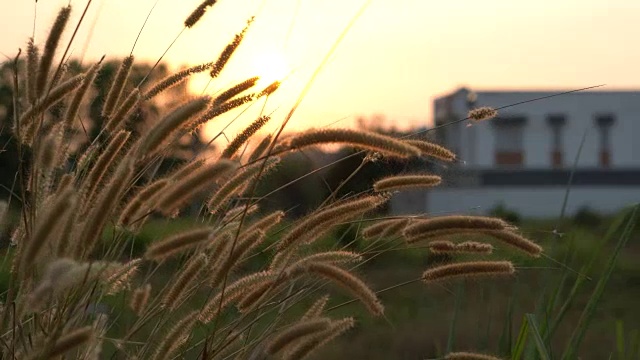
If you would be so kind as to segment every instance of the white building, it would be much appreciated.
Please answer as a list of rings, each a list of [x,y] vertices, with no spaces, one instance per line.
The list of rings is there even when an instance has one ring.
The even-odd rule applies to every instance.
[[[443,186],[424,192],[425,211],[429,213],[478,211],[485,214],[501,203],[525,216],[536,217],[557,217],[560,213],[575,160],[586,132],[586,136],[573,177],[566,211],[569,216],[584,206],[601,213],[610,213],[640,201],[640,143],[634,144],[640,137],[640,91],[588,91],[572,93],[520,104],[500,110],[497,118],[468,126],[469,121],[455,122],[466,117],[469,109],[485,106],[496,108],[558,94],[550,91],[471,91],[464,88],[436,99],[434,104],[436,141],[454,151],[463,162],[452,165],[434,164],[433,170],[443,175]]]

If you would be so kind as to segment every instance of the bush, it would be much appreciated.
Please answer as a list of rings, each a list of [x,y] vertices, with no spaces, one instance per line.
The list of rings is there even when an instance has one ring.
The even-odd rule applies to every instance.
[[[573,217],[573,223],[576,225],[589,228],[596,228],[600,226],[604,223],[604,216],[588,207],[589,206],[584,206],[577,211]]]
[[[495,207],[491,210],[490,214],[493,216],[498,217],[514,225],[518,225],[521,224],[521,218],[520,214],[513,210],[507,208],[504,203],[500,203]]]

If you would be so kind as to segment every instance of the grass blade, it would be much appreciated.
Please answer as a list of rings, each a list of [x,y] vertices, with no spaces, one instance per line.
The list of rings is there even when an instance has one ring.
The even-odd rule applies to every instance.
[[[529,327],[532,333],[535,344],[538,351],[538,354],[542,360],[550,360],[551,358],[548,352],[543,339],[540,333],[538,328],[537,321],[534,314],[526,314],[525,316]]]
[[[512,360],[519,360],[524,352],[526,346],[528,334],[528,323],[526,319],[527,318],[523,318],[522,324],[520,330],[512,355]]]
[[[625,346],[624,329],[624,325],[622,320],[616,320],[616,348],[618,355],[618,359],[625,359]]]
[[[576,358],[577,352],[595,312],[597,305],[601,298],[607,283],[615,266],[618,257],[622,249],[626,244],[630,237],[636,221],[636,217],[638,206],[635,206],[626,224],[625,228],[616,245],[615,248],[608,261],[604,272],[597,284],[580,318],[577,326],[573,333],[568,345],[562,357],[564,359],[572,359]]]
[[[603,248],[625,223],[628,218],[630,213],[635,212],[635,208],[623,212],[618,216],[616,217],[604,236],[602,241],[597,245],[593,251],[593,254],[590,260],[579,272],[583,274],[587,274],[590,271],[598,257],[601,256]],[[570,308],[580,287],[581,287],[586,280],[585,276],[579,276],[576,280],[565,301],[550,325],[549,330],[544,333],[545,339],[551,339]]]
[[[464,289],[464,284],[460,282],[456,296],[454,310],[448,336],[446,351],[446,354],[452,352],[456,330],[457,320],[461,301],[463,297]]]

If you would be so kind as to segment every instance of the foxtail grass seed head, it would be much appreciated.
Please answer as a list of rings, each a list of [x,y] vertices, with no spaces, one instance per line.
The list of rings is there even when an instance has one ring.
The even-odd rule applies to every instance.
[[[362,234],[365,239],[370,239],[387,237],[396,236],[400,234],[410,221],[410,219],[406,218],[401,218],[399,219],[389,219],[380,221],[372,225],[367,226],[363,229]]]
[[[490,244],[478,242],[471,241],[468,241],[457,244],[455,250],[458,252],[468,253],[485,254],[491,254],[493,251],[493,246]]]
[[[493,108],[489,107],[482,107],[470,110],[467,116],[470,120],[478,122],[479,121],[489,120],[494,118],[498,115],[498,111]]]
[[[253,77],[248,79],[233,86],[227,90],[223,92],[216,97],[213,102],[213,106],[218,106],[224,103],[230,99],[243,92],[253,87],[259,79],[259,77]]]
[[[440,145],[432,143],[427,141],[419,140],[405,140],[405,142],[421,150],[422,155],[433,157],[443,161],[451,162],[456,159],[456,155],[451,151]]]
[[[108,118],[119,103],[128,80],[134,60],[134,56],[130,55],[123,60],[115,76],[105,99],[105,102],[102,111],[102,115],[104,118]]]
[[[306,320],[319,317],[322,313],[324,310],[329,299],[329,295],[323,295],[322,297],[315,301],[312,305],[302,317],[301,320]]]
[[[70,78],[57,86],[56,86],[43,96],[40,98],[21,115],[20,122],[22,126],[30,126],[35,133],[35,121],[37,117],[51,107],[55,105],[62,100],[67,95],[81,85],[85,77],[83,73]]]
[[[217,0],[205,0],[188,16],[184,23],[185,27],[190,28],[194,26],[206,12],[207,8],[213,6]]]
[[[309,263],[304,266],[304,269],[310,273],[319,275],[339,285],[356,297],[362,302],[373,316],[381,316],[384,312],[384,307],[375,294],[364,282],[349,272],[336,266],[324,263]]]
[[[232,196],[244,185],[249,181],[257,176],[259,171],[262,169],[264,174],[275,166],[281,160],[275,156],[266,160],[263,168],[262,163],[257,163],[249,166],[239,172],[218,189],[210,199],[207,204],[210,213],[218,213]]]
[[[469,352],[454,352],[447,354],[444,358],[444,360],[502,360],[501,358],[494,356],[485,354]]]
[[[304,338],[297,342],[294,348],[284,354],[284,360],[303,360],[315,350],[323,346],[332,340],[355,326],[355,319],[351,317],[335,321],[332,321],[327,330],[318,333]]]
[[[94,82],[102,62],[102,59],[91,66],[87,72],[86,72],[81,84],[75,91],[74,95],[68,107],[64,116],[64,128],[63,133],[66,134],[72,126],[78,114],[82,101]]]
[[[334,143],[340,143],[356,147],[380,152],[389,155],[404,158],[421,155],[421,151],[417,148],[402,141],[389,136],[366,131],[346,129],[314,129],[292,136],[288,141],[288,149],[279,149],[283,151],[297,149],[302,149],[310,146]]]
[[[246,27],[238,34],[235,35],[233,41],[227,45],[220,55],[218,59],[214,64],[210,72],[210,77],[214,78],[218,77],[229,60],[233,54],[237,49],[241,43],[244,38],[246,32],[253,21],[253,17],[248,20]]]
[[[153,360],[165,360],[174,358],[175,353],[189,338],[198,316],[199,311],[194,311],[181,318],[162,339],[156,348],[156,350],[151,358]]]
[[[294,343],[296,340],[327,329],[330,324],[330,320],[326,318],[317,318],[296,323],[283,330],[276,334],[268,345],[266,350],[268,354],[275,355],[288,346]]]
[[[249,157],[248,162],[249,163],[255,162],[258,159],[263,155],[271,143],[272,137],[272,135],[267,135],[256,146]]]
[[[455,252],[456,244],[450,241],[440,240],[436,240],[435,241],[431,241],[428,245],[429,249],[432,253],[437,254],[451,253]]]
[[[69,19],[71,11],[71,6],[67,6],[60,10],[52,27],[47,38],[37,73],[36,82],[36,97],[40,97],[44,94],[48,79],[49,73],[56,50],[63,32]]]
[[[233,141],[226,147],[221,156],[221,158],[230,158],[261,128],[270,120],[270,116],[261,116],[253,122],[239,134],[235,137]]]
[[[199,321],[206,324],[212,321],[215,317],[219,308],[223,309],[232,303],[238,300],[239,298],[252,289],[259,287],[275,279],[277,275],[273,272],[269,271],[263,271],[254,273],[241,278],[228,285],[224,293],[224,298],[222,298],[222,292],[218,293],[215,297],[211,298],[204,306],[199,316]],[[222,304],[219,302],[223,300]]]
[[[255,98],[254,94],[250,94],[238,97],[217,106],[213,106],[209,107],[206,112],[199,117],[188,125],[188,129],[192,131],[196,129],[200,126],[213,119],[225,113],[230,111],[251,101]]]
[[[142,138],[140,146],[138,150],[138,156],[141,158],[149,158],[155,154],[166,139],[167,139],[175,132],[181,129],[183,125],[187,123],[190,118],[205,110],[210,101],[210,97],[206,96],[202,96],[193,100],[189,101],[175,109],[167,115]]]
[[[342,222],[351,220],[384,204],[389,199],[386,197],[375,195],[371,196],[365,196],[345,201],[340,204],[334,204],[334,206],[312,213],[300,221],[281,237],[278,247],[281,251],[295,244],[306,243],[311,242],[332,229],[336,225]]]
[[[264,96],[268,96],[275,92],[280,87],[281,83],[280,81],[275,81],[269,85],[260,92],[257,97],[259,98]]]
[[[126,159],[122,161],[109,182],[105,186],[98,196],[96,202],[86,216],[84,224],[80,230],[78,239],[83,239],[76,244],[76,256],[79,257],[87,255],[93,250],[95,245],[98,241],[103,230],[116,206],[120,203],[121,197],[131,178],[133,171],[130,160]]]
[[[539,257],[543,251],[543,248],[539,245],[528,239],[512,231],[506,230],[483,230],[482,232],[490,236],[511,246],[521,250],[527,253],[531,256],[535,257]]]
[[[513,264],[509,261],[475,261],[473,262],[465,262],[450,264],[439,266],[426,270],[422,276],[422,280],[428,283],[464,277],[494,276],[501,275],[512,275],[515,271]]]
[[[239,220],[243,213],[245,213],[246,208],[246,216],[250,215],[256,212],[259,208],[256,203],[248,207],[248,209],[246,205],[240,205],[233,208],[225,212],[224,216],[220,222],[224,224],[228,224],[233,222]]]
[[[176,73],[165,78],[152,86],[145,92],[143,96],[144,100],[149,100],[158,95],[164,91],[169,89],[183,82],[188,79],[191,75],[203,72],[209,69],[214,63],[205,63],[203,64],[197,65],[180,71]]]
[[[428,233],[434,231],[450,229],[464,229],[487,230],[502,230],[508,225],[502,220],[498,218],[478,216],[470,216],[453,215],[449,216],[442,216],[418,221],[411,224],[406,227],[404,233],[406,237],[410,239],[415,237],[419,237],[425,233]]]
[[[141,190],[132,198],[120,214],[118,221],[118,225],[125,227],[132,225],[132,221],[138,220],[137,218],[143,215],[139,212],[144,211],[152,206],[151,201],[156,195],[166,187],[169,183],[169,179],[159,179]]]
[[[434,175],[399,175],[397,176],[392,176],[376,181],[373,186],[375,191],[380,192],[390,192],[402,190],[434,187],[440,184],[441,180],[440,176]]]
[[[139,317],[146,308],[146,306],[150,297],[151,291],[152,288],[150,284],[145,284],[145,285],[136,289],[133,293],[131,297],[130,303],[130,307]]]
[[[26,79],[27,83],[26,85],[27,99],[29,104],[33,104],[37,98],[37,93],[36,82],[38,71],[38,62],[40,58],[39,48],[35,44],[33,38],[30,38],[28,43],[27,58],[27,70]]]
[[[85,181],[88,199],[91,199],[95,196],[94,192],[102,182],[106,174],[112,170],[114,163],[122,153],[122,151],[131,133],[127,131],[122,130],[114,135],[109,142],[98,158],[88,174]]]
[[[165,215],[172,215],[185,204],[190,201],[193,197],[211,186],[211,184],[222,176],[237,168],[237,163],[229,160],[221,160],[211,164],[204,165],[168,188],[158,200],[156,208]]]
[[[108,119],[105,125],[105,129],[110,132],[116,131],[124,123],[129,119],[139,104],[141,100],[139,89],[136,88],[132,90],[122,103]]]
[[[82,345],[91,339],[93,332],[92,326],[88,326],[79,328],[62,335],[54,344],[51,348],[46,354],[47,358],[54,358],[64,354],[69,351]]]
[[[191,230],[171,236],[160,241],[152,243],[147,249],[145,254],[145,258],[160,262],[162,260],[198,246],[207,241],[215,228],[207,227],[201,229]]]
[[[206,268],[208,261],[207,255],[200,253],[190,257],[184,267],[170,287],[164,294],[161,303],[166,308],[171,311],[175,310],[182,302],[195,283],[198,281],[200,276]]]
[[[46,210],[36,221],[35,230],[31,233],[31,237],[26,245],[25,251],[22,253],[23,259],[22,261],[23,265],[22,269],[26,269],[37,260],[38,255],[45,247],[53,234],[56,227],[64,223],[71,210],[71,204],[73,200],[73,189],[68,189],[60,194],[48,205]]]

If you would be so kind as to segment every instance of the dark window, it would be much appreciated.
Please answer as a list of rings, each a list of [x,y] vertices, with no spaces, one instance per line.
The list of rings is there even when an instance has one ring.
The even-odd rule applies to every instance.
[[[524,126],[527,120],[523,117],[501,117],[492,122],[495,133],[495,152],[494,161],[497,166],[521,166],[524,161],[523,141],[524,131]]]
[[[550,153],[552,167],[557,168],[563,167],[563,130],[566,119],[564,115],[556,114],[547,117],[547,120],[552,132],[552,139],[551,155]]]
[[[596,116],[595,120],[599,133],[599,160],[600,166],[606,168],[610,167],[611,163],[611,146],[610,142],[611,132],[611,128],[615,122],[615,117],[611,114],[601,114]]]

